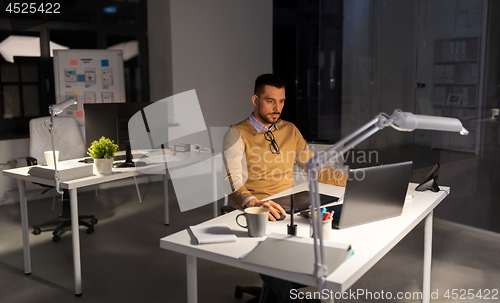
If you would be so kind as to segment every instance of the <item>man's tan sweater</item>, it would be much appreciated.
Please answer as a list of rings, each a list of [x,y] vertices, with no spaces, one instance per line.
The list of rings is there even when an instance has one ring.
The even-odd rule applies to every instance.
[[[245,120],[232,127],[226,138],[224,149],[226,165],[233,192],[230,196],[236,207],[240,209],[247,198],[254,196],[258,199],[263,199],[287,189],[293,187],[293,166],[296,161],[304,170],[306,161],[314,155],[308,148],[306,142],[297,128],[292,123],[280,120],[276,123],[277,129],[273,128],[273,133],[280,150],[280,154],[273,154],[270,149],[270,142],[264,136],[265,131],[257,132],[247,118]],[[348,176],[325,166],[320,172],[318,178],[320,182],[336,185],[345,186]]]

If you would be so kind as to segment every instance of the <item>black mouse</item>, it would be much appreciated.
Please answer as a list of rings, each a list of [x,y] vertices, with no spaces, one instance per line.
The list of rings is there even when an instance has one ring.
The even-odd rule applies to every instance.
[[[280,215],[280,217],[275,219],[277,220],[275,221],[281,221],[285,219],[286,215],[279,213]]]

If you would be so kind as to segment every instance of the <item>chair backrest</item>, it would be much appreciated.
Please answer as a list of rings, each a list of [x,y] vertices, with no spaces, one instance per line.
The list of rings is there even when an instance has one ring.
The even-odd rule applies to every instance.
[[[59,150],[59,160],[65,160],[83,157],[86,157],[86,147],[76,120],[74,117],[64,117],[55,117],[53,121],[55,150]],[[39,164],[45,164],[44,151],[52,150],[51,137],[48,127],[44,125],[49,123],[51,117],[41,117],[30,120],[29,128],[30,130],[30,156],[36,158]]]

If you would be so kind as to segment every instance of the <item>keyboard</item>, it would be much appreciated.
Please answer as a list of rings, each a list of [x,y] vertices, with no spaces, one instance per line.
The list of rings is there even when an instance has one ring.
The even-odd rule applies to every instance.
[[[114,161],[122,161],[126,160],[126,155],[118,155],[114,157]],[[86,159],[79,160],[79,162],[86,163],[94,163],[94,159],[92,158],[84,158]]]

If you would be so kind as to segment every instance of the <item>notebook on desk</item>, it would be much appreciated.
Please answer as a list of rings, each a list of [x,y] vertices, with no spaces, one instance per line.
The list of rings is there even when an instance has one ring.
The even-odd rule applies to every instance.
[[[315,255],[313,238],[306,238],[280,234],[271,233],[251,251],[240,258],[244,262],[254,264],[261,266],[297,273],[310,275],[314,275],[314,269]],[[340,266],[352,252],[351,247],[348,243],[343,243],[328,241],[323,242],[325,252],[324,259],[328,275]]]
[[[412,161],[407,162],[350,170],[345,192],[343,199],[343,204],[327,207],[327,211],[334,211],[334,215],[332,223],[333,228],[341,229],[385,219],[401,215],[403,208],[412,170]]]

